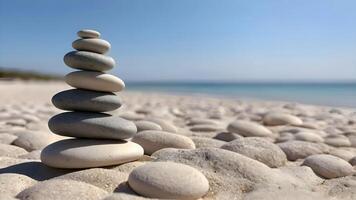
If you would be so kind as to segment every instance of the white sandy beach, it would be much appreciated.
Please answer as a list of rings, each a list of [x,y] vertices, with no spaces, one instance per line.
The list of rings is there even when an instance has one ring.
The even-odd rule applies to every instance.
[[[0,83],[0,199],[11,199],[15,198],[26,199],[26,195],[33,197],[33,192],[51,191],[47,193],[49,199],[147,199],[132,191],[126,182],[131,171],[137,167],[151,162],[166,161],[186,164],[200,171],[209,181],[209,192],[201,199],[351,199],[356,199],[356,110],[299,104],[286,102],[248,101],[208,97],[173,95],[169,94],[127,91],[117,94],[123,99],[121,109],[110,113],[135,122],[143,120],[153,122],[164,121],[174,134],[186,136],[194,142],[195,147],[188,149],[160,149],[135,161],[111,167],[75,170],[56,169],[43,165],[40,160],[40,151],[49,144],[67,138],[51,133],[47,125],[49,118],[56,114],[63,112],[52,105],[51,100],[53,94],[71,88],[62,82],[4,81]],[[34,199],[43,199],[40,194]],[[145,152],[150,148],[143,145]],[[166,129],[160,124],[162,131]]]

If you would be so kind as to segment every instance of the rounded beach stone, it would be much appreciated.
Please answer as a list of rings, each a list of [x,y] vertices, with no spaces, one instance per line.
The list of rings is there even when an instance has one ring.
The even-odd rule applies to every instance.
[[[17,139],[13,142],[13,144],[26,150],[31,152],[32,151],[44,148],[44,147],[53,142],[57,140],[55,135],[51,133],[34,131],[27,131],[19,135]]]
[[[145,120],[149,121],[153,121],[152,122],[156,123],[161,126],[162,130],[165,131],[173,133],[176,133],[177,131],[177,130],[176,126],[166,120],[157,118],[148,118]]]
[[[356,156],[355,156],[349,160],[349,162],[352,166],[356,166]]]
[[[229,142],[233,140],[243,138],[242,136],[236,133],[226,132],[222,132],[217,134],[214,136],[214,139],[216,139],[224,141]]]
[[[89,39],[80,39],[76,40],[72,43],[72,47],[77,50],[82,51],[86,51],[103,54],[109,51],[110,47],[111,47],[110,43],[102,39],[91,38]]]
[[[123,81],[119,78],[115,76],[108,74],[100,72],[88,71],[76,71],[70,73],[65,76],[65,79],[66,83],[73,87],[77,88],[97,91],[108,92],[118,92],[124,89],[125,85]]]
[[[282,166],[287,162],[287,158],[285,154],[278,146],[273,143],[261,138],[251,137],[243,138],[234,140],[222,146],[221,148],[241,154],[261,162],[269,166],[270,167],[274,168]]]
[[[109,194],[105,191],[92,185],[82,182],[75,181],[71,180],[59,179],[52,179],[54,180],[49,180],[38,183],[31,187],[19,193],[16,197],[20,199],[39,200],[46,200],[50,199],[53,200],[74,199],[72,198],[79,199],[93,200],[102,199]]]
[[[146,154],[150,155],[156,151],[165,148],[173,148],[190,149],[194,149],[195,145],[193,141],[189,138],[188,137],[176,134],[163,131],[143,131],[138,133],[132,138],[132,142],[134,142],[140,144],[143,148]]]
[[[72,89],[60,92],[53,96],[52,101],[55,107],[64,110],[82,111],[101,112],[113,111],[121,106],[121,100],[116,94],[109,92],[100,92],[88,90],[76,89]]]
[[[5,194],[11,196],[15,196],[20,192],[29,187],[35,184],[36,182],[35,180],[27,176],[21,174],[9,173],[2,173],[4,174],[0,174],[0,194]]]
[[[130,174],[128,180],[129,185],[133,190],[139,194],[147,197],[158,198],[181,199],[197,199],[203,196],[208,192],[209,188],[209,183],[205,176],[200,172],[194,168],[186,165],[177,163],[169,162],[154,162],[135,168]]]
[[[101,34],[97,31],[88,29],[83,29],[79,31],[78,30],[77,34],[79,37],[84,38],[99,38]]]
[[[78,171],[70,173],[57,177],[55,178],[58,179],[62,179],[73,180],[87,183],[93,185],[102,189],[108,192],[114,192],[119,185],[127,180],[128,176],[128,173],[118,172],[120,171],[107,169],[97,168],[92,168],[94,169],[90,169]]]
[[[211,147],[219,148],[226,143],[226,142],[219,140],[205,137],[201,137],[193,136],[191,138],[195,144],[196,148],[200,148]]]
[[[328,153],[330,150],[328,146],[324,144],[320,143],[315,143],[303,141],[288,141],[283,143],[279,143],[278,145],[284,152],[287,156],[287,160],[294,161],[298,159],[302,159],[307,157],[311,155],[317,154]]]
[[[128,162],[139,159],[143,154],[143,150],[141,146],[135,143],[131,142],[116,140],[102,140],[80,139],[66,139],[51,144],[43,149],[41,153],[41,161],[45,164],[52,167],[59,168],[88,168],[95,167],[108,166],[115,165]]]
[[[347,147],[351,146],[351,142],[350,142],[349,138],[343,135],[332,135],[325,138],[325,143],[332,146],[337,147]]]
[[[0,143],[3,144],[10,144],[17,139],[17,136],[10,134],[5,133],[1,133],[0,136]]]
[[[193,125],[190,129],[191,131],[196,132],[211,132],[220,131],[224,129],[218,126],[219,125],[203,124],[199,124],[197,125]]]
[[[89,70],[96,71],[107,71],[111,69],[115,66],[115,60],[111,57],[104,55],[96,53],[85,51],[74,51],[67,53],[64,57],[64,63],[68,66],[75,69]]]
[[[126,139],[132,137],[137,131],[136,125],[132,122],[119,117],[103,113],[85,112],[65,112],[54,116],[49,120],[48,125],[52,132],[60,135],[74,137],[90,138],[113,139]]]
[[[137,132],[139,132],[147,130],[162,130],[161,126],[153,122],[142,120],[138,121],[136,121],[134,122],[137,128]]]
[[[4,144],[0,144],[0,156],[13,157],[17,157],[21,155],[23,155],[28,153],[25,149],[12,145]]]
[[[272,134],[272,132],[270,130],[263,126],[257,123],[248,121],[241,120],[237,120],[233,122],[232,122],[228,125],[227,130],[230,132],[237,133],[243,136],[248,137],[254,137],[252,136],[260,137],[271,136]]]
[[[297,133],[294,136],[294,138],[297,140],[312,142],[324,142],[324,139],[319,135],[317,133],[305,131],[302,131]]]
[[[264,116],[263,121],[265,125],[273,126],[280,125],[299,125],[303,124],[303,121],[299,118],[293,115],[284,113],[269,113]]]
[[[313,155],[308,157],[304,160],[303,165],[305,165],[311,168],[318,175],[328,179],[332,178],[336,178],[351,175],[353,172],[353,168],[349,163],[342,159],[331,155],[323,154],[319,154],[321,155]]]

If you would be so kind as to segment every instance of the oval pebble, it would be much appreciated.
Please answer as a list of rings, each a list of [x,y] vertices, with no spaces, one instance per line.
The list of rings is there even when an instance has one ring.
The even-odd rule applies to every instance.
[[[4,144],[0,144],[0,156],[13,157],[17,157],[21,155],[27,154],[27,151],[25,149],[12,145]]]
[[[115,110],[121,106],[121,100],[116,94],[109,92],[100,92],[88,90],[76,89],[72,89],[60,92],[53,96],[52,101],[55,107],[63,110],[76,111],[105,112]]]
[[[137,132],[139,132],[147,130],[162,130],[161,126],[153,122],[143,120],[139,120],[134,122],[137,128]]]
[[[157,118],[148,118],[145,120],[149,121],[153,121],[152,122],[156,123],[161,126],[162,130],[165,131],[173,133],[176,133],[177,131],[177,130],[176,126],[166,120]]]
[[[46,200],[50,199],[52,200],[75,199],[80,199],[93,200],[102,199],[109,194],[105,191],[92,185],[82,182],[75,181],[71,180],[57,179],[52,179],[54,180],[49,180],[38,183],[31,187],[19,193],[16,197],[20,199],[42,200]]]
[[[114,192],[119,185],[127,180],[128,176],[128,174],[114,170],[98,168],[94,168],[90,169],[82,170],[70,173],[57,177],[55,178],[58,179],[62,179],[73,180],[87,183],[95,186],[104,190],[108,192]]]
[[[112,69],[115,65],[115,60],[111,57],[104,55],[96,53],[85,51],[74,51],[67,53],[64,57],[64,63],[71,68],[78,69],[96,71],[107,71]]]
[[[97,31],[88,29],[83,29],[79,31],[78,30],[77,34],[79,37],[84,38],[99,38],[101,34]]]
[[[257,123],[248,121],[241,120],[237,120],[233,122],[232,122],[228,125],[227,130],[230,132],[237,133],[240,135],[247,137],[254,137],[252,136],[260,137],[271,136],[272,134],[272,132],[270,130],[263,126]]]
[[[205,176],[200,172],[194,168],[186,165],[177,163],[169,162],[153,162],[136,168],[129,174],[128,182],[131,188],[136,192],[141,195],[148,197],[157,198],[180,199],[197,199],[203,196],[208,192],[209,188],[209,183]]]
[[[110,43],[102,39],[90,38],[88,39],[80,39],[76,40],[72,43],[72,47],[77,50],[82,51],[86,51],[103,54],[109,51],[110,47],[111,47]]]
[[[136,160],[140,158],[143,154],[143,150],[141,146],[135,143],[131,142],[115,140],[102,140],[80,139],[66,139],[51,144],[43,149],[41,153],[41,161],[45,164],[52,167],[61,168],[86,168],[106,166],[116,165]]]
[[[351,175],[353,172],[353,167],[346,161],[340,158],[330,155],[325,154],[322,154],[318,155],[313,155],[308,157],[304,160],[303,165],[305,165],[311,168],[318,175],[328,179],[332,178],[336,178]]]
[[[48,125],[52,132],[60,135],[74,137],[90,138],[113,139],[126,139],[132,137],[137,131],[135,124],[132,122],[119,117],[103,113],[85,112],[65,112],[54,116],[49,120]]]
[[[261,138],[255,137],[249,137],[247,138],[243,138],[234,140],[228,143],[223,145],[221,148],[241,154],[263,163],[272,168],[283,166],[287,162],[287,158],[285,154],[278,146],[273,143]]]
[[[118,92],[124,89],[125,85],[123,81],[119,78],[115,76],[108,74],[100,72],[88,71],[77,71],[69,73],[65,77],[65,79],[66,83],[73,87],[81,89],[85,89],[90,90],[106,92]]]
[[[312,132],[303,131],[296,133],[294,136],[295,139],[297,140],[313,142],[324,142],[324,140],[321,136],[316,134],[317,133]]]
[[[35,180],[27,176],[21,174],[9,173],[2,173],[4,174],[0,174],[0,194],[6,194],[10,196],[15,196],[20,192],[29,187],[35,184],[36,182]]]
[[[299,118],[295,116],[289,114],[281,113],[270,113],[266,115],[265,115],[263,119],[264,124],[267,125],[271,126],[282,125],[302,125],[303,123],[303,121]]]
[[[143,131],[138,133],[132,138],[132,142],[138,143],[139,144],[144,148],[145,154],[151,155],[154,152],[164,148],[170,148],[191,149],[195,149],[195,145],[193,141],[189,138],[188,137],[176,134],[163,131]]]
[[[294,141],[289,141],[277,144],[284,152],[287,156],[288,160],[293,161],[297,160],[298,159],[302,159],[307,157],[311,155],[317,154],[328,153],[330,150],[328,146],[322,143],[315,143],[303,141],[298,141],[292,140]]]

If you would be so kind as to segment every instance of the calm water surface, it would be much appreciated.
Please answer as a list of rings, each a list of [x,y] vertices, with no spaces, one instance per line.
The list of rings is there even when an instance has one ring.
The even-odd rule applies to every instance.
[[[126,84],[128,90],[178,93],[189,94],[200,94],[241,98],[249,98],[269,100],[289,101],[312,104],[332,106],[339,106],[356,108],[356,83],[192,83],[154,82],[130,82]]]

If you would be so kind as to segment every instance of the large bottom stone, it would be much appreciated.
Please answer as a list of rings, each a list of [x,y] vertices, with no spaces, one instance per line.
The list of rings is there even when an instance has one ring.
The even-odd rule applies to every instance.
[[[52,167],[61,168],[86,168],[106,166],[116,165],[136,160],[140,158],[143,154],[143,148],[139,145],[135,143],[131,142],[115,140],[102,140],[80,139],[69,139],[65,140],[62,140],[51,144],[42,150],[41,157],[41,161],[45,164]]]

